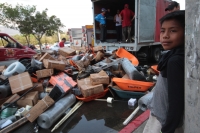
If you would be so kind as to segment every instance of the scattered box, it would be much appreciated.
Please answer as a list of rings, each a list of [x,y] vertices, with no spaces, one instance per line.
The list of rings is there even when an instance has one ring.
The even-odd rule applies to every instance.
[[[30,92],[23,97],[19,100],[17,102],[18,106],[21,107],[25,107],[27,105],[33,106],[37,103],[38,99],[38,91],[32,91],[34,92]]]
[[[49,69],[53,69],[62,70],[62,71],[65,70],[66,64],[62,61],[58,61],[46,59],[44,59],[43,62],[45,68]]]
[[[57,59],[59,60],[57,61],[63,61],[66,65],[70,65],[69,59],[65,59],[67,58],[61,55],[59,55]]]
[[[49,83],[50,83],[55,86],[57,83],[61,88],[62,86],[62,88],[65,92],[69,91],[69,90],[77,85],[77,83],[70,77],[66,74],[62,72],[62,73],[59,74],[55,76],[51,76],[51,79],[50,77]]]
[[[55,60],[50,54],[46,53],[40,58],[39,62],[40,61],[41,63],[44,59]]]
[[[33,85],[33,84],[30,76],[28,72],[25,72],[11,77],[9,77],[9,81],[12,93],[14,94],[28,89],[34,86]]]
[[[79,51],[85,53],[86,52],[86,48],[82,46],[69,46],[76,51]]]
[[[94,52],[100,51],[104,50],[102,46],[97,46],[93,47]]]
[[[63,57],[72,56],[76,54],[76,52],[74,49],[67,47],[63,47],[65,48],[59,48],[59,50],[58,50],[60,55],[65,56]]]
[[[9,103],[13,102],[19,98],[21,97],[17,94],[15,94],[13,95],[7,99],[8,98],[2,99],[1,100],[1,104],[0,102],[1,107],[4,103]]]
[[[54,70],[52,69],[42,69],[44,70],[40,70],[36,71],[37,77],[38,79],[51,76],[52,74],[53,76]]]
[[[90,81],[90,78],[84,78],[86,79],[82,79],[77,81],[79,89],[80,89],[83,96],[84,97],[88,97],[93,95],[96,94],[100,93],[104,91],[103,85],[102,84],[96,85],[92,85]]]
[[[110,82],[109,81],[109,77],[106,73],[106,72],[102,70],[103,71],[98,72],[100,73],[90,74],[90,80],[92,85],[105,84],[109,84]]]
[[[48,95],[46,96],[41,100],[34,106],[30,109],[30,111],[24,116],[31,122],[32,122],[37,119],[40,114],[41,114],[52,105],[54,104],[54,100],[49,96]]]
[[[0,66],[0,72],[2,73],[6,68],[6,66]]]
[[[42,83],[33,83],[33,86],[37,85],[37,87],[35,87],[35,88],[30,91],[32,92],[33,91],[44,92],[44,89]],[[21,95],[25,93],[27,90],[19,92],[17,94]]]

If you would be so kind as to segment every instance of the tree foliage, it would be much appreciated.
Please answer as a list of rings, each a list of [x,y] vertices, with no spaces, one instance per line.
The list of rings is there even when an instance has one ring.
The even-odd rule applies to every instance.
[[[22,35],[26,38],[26,41],[29,45],[30,41],[30,35],[33,35],[41,46],[41,40],[44,35],[49,36],[51,36],[58,32],[61,27],[65,27],[64,26],[61,22],[60,19],[53,15],[49,17],[47,14],[48,9],[46,9],[41,12],[40,12],[36,10],[36,6],[25,6],[17,4],[14,8],[10,5],[6,3],[2,3],[4,4],[0,4],[0,24],[9,28],[15,29],[19,30]]]

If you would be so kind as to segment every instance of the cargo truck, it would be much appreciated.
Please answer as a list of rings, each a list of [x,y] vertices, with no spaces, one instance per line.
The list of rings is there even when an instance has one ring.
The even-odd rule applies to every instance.
[[[72,28],[68,29],[67,35],[68,34],[70,38],[69,40],[71,45],[76,46],[82,46],[82,28]]]
[[[93,19],[94,23],[94,30],[93,28],[94,36],[94,45],[102,45],[106,51],[112,51],[122,47],[129,51],[137,57],[140,61],[143,60],[151,60],[152,62],[152,59],[157,62],[159,59],[161,54],[162,48],[161,44],[159,39],[160,29],[159,19],[166,14],[165,9],[168,5],[170,1],[171,0],[90,0],[92,1],[93,11],[93,18],[100,13],[102,8],[110,9],[110,14],[108,18],[107,16],[107,23],[106,25],[107,29],[107,33],[106,42],[101,43],[100,38],[100,32],[99,23]],[[117,40],[115,28],[114,17],[114,16],[119,8],[120,11],[124,9],[124,4],[128,4],[130,9],[135,13],[135,19],[133,24],[132,25],[132,37],[134,41],[131,43],[118,43]]]

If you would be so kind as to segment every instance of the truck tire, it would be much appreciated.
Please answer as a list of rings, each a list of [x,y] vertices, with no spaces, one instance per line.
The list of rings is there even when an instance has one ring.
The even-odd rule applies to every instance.
[[[153,61],[158,62],[160,58],[161,54],[161,49],[159,47],[155,47],[153,50],[152,57]]]
[[[3,73],[4,76],[8,77],[13,76],[11,75],[18,73],[16,74],[23,73],[26,69],[26,67],[21,63],[17,61],[18,62],[15,62],[8,66],[8,67]]]

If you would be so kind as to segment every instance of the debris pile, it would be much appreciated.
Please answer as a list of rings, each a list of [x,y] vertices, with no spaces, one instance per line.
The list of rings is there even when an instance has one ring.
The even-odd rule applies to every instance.
[[[36,55],[31,60],[26,67],[21,62],[15,62],[8,66],[0,66],[0,104],[1,108],[0,113],[0,132],[9,132],[27,122],[36,122],[42,128],[47,129],[54,125],[66,111],[68,112],[66,115],[65,120],[77,109],[83,104],[80,101],[88,102],[105,96],[108,91],[116,93],[118,97],[126,99],[133,98],[139,98],[145,94],[155,83],[156,75],[160,72],[156,71],[156,67],[144,66],[138,66],[139,64],[137,58],[125,50],[121,48],[108,55],[104,50],[102,46],[98,46],[90,48],[72,46],[70,47],[59,48],[58,52],[50,51],[46,51]],[[74,105],[74,109],[68,110]],[[64,123],[63,119],[59,124]],[[58,128],[58,124],[55,128]]]

